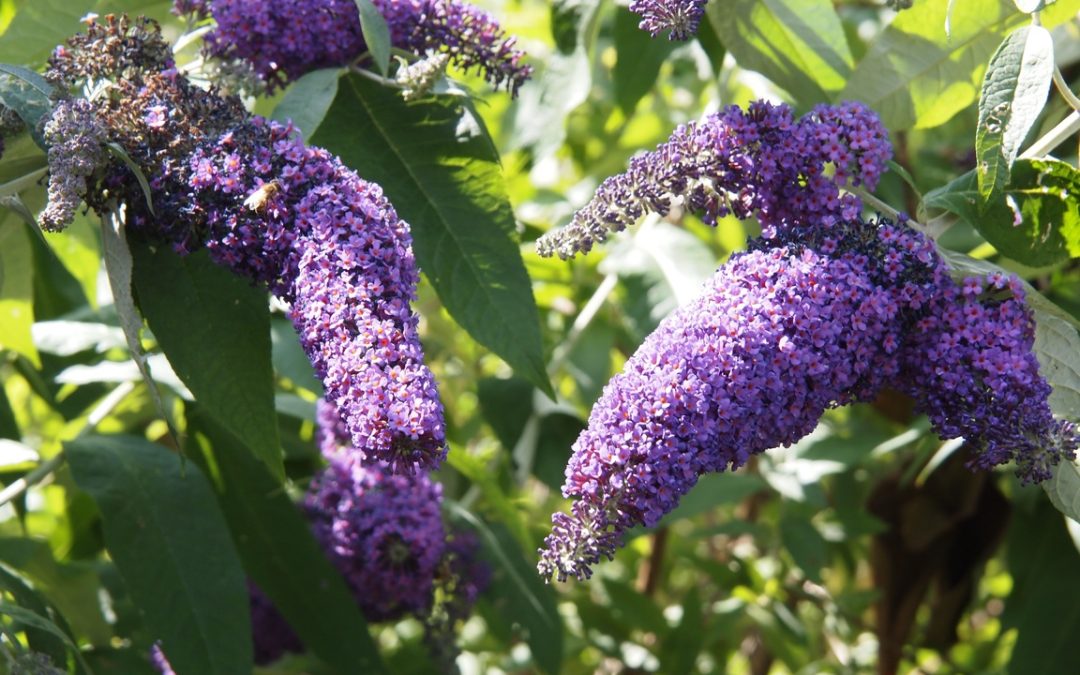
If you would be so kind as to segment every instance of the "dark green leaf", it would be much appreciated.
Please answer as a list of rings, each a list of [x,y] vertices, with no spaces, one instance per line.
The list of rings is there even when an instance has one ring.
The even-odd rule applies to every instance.
[[[343,78],[340,91],[313,142],[336,153],[362,176],[381,185],[402,217],[411,224],[418,264],[430,280],[448,311],[476,340],[503,358],[519,374],[551,395],[551,386],[545,374],[538,313],[520,251],[513,239],[514,219],[504,188],[497,154],[480,120],[459,96],[428,97],[415,103],[406,103],[392,91],[354,74]]]
[[[483,378],[478,384],[478,397],[483,417],[491,426],[503,447],[508,450],[512,450],[518,442],[525,425],[533,412],[533,394],[534,388],[530,383],[518,378],[499,379],[495,378]]]
[[[88,669],[80,651],[71,638],[50,619],[26,608],[6,602],[0,602],[0,615],[6,615],[20,623],[51,635],[61,640],[67,648],[73,652],[83,671]],[[66,663],[66,659],[58,663]]]
[[[272,343],[272,358],[274,366],[279,375],[286,377],[296,385],[321,396],[323,392],[323,385],[317,378],[310,360],[304,352],[292,323],[287,319],[276,317],[271,320],[270,334]]]
[[[480,536],[484,556],[493,567],[493,580],[488,595],[496,599],[503,618],[507,621],[518,624],[528,632],[526,638],[538,667],[548,673],[559,673],[562,661],[562,626],[552,588],[543,582],[532,565],[525,559],[510,533],[501,524],[484,522],[456,502],[447,500],[444,504],[452,519],[474,531]]]
[[[1014,165],[1010,181],[1004,193],[985,205],[978,188],[978,180],[974,171],[964,174],[943,187],[927,193],[924,199],[924,206],[950,211],[969,223],[1003,254],[1026,265],[1037,267],[1061,261],[1072,255],[1080,255],[1080,210],[1077,199],[1080,182],[1080,172],[1066,163],[1055,160],[1018,160]]]
[[[697,657],[703,646],[705,637],[700,594],[696,588],[685,594],[681,604],[682,617],[679,623],[668,635],[660,646],[660,658],[663,672],[669,675],[686,675],[693,672]]]
[[[222,428],[201,408],[187,416],[195,431],[209,440],[206,451],[216,469],[217,497],[248,575],[273,602],[297,632],[308,649],[341,673],[361,672],[368,673],[385,672],[377,650],[369,635],[365,620],[343,581],[312,536],[304,517],[279,484],[237,439]],[[190,454],[201,464],[207,459],[196,450]]]
[[[662,611],[653,599],[641,593],[628,584],[614,579],[604,579],[603,585],[611,599],[611,608],[616,618],[630,629],[638,628],[655,633],[662,640],[669,628]]]
[[[678,44],[670,40],[652,38],[648,33],[638,28],[640,17],[623,7],[617,7],[614,25],[614,41],[618,57],[612,74],[616,100],[626,115],[631,116],[639,100],[652,89],[664,61]]]
[[[312,71],[302,76],[290,85],[284,96],[274,109],[271,118],[283,123],[291,121],[300,132],[305,141],[313,135],[325,117],[337,93],[342,70],[337,67]]]
[[[809,521],[806,512],[783,515],[779,522],[780,535],[782,543],[799,567],[811,581],[821,582],[821,571],[827,562],[826,543],[819,531]]]
[[[376,66],[384,76],[388,73],[391,47],[390,34],[386,20],[375,6],[371,0],[354,0],[359,10],[362,34],[365,42],[372,56]]]
[[[12,596],[15,603],[43,617],[49,617],[49,609],[45,600],[18,575],[4,565],[0,565],[0,587]],[[67,658],[66,639],[62,639],[50,631],[42,629],[33,625],[24,626],[29,646],[35,651],[47,654],[55,664],[66,664]]]
[[[714,2],[707,5],[707,16],[724,45],[742,67],[760,72],[789,93],[801,104],[810,105],[827,99],[844,87],[852,68],[853,60],[841,22],[829,0],[732,0],[722,3]]]
[[[759,475],[742,472],[725,472],[704,475],[690,492],[681,499],[678,506],[661,520],[661,525],[667,524],[703,513],[721,505],[738,503],[750,496],[766,488],[766,483]]]
[[[1019,151],[1019,147],[1042,111],[1052,79],[1054,66],[1053,41],[1049,32],[1040,25],[1023,26],[1009,35],[995,53],[989,64],[979,100],[979,119],[976,137],[977,169],[980,194],[987,200],[1004,189],[1009,180],[1009,173]]]
[[[1075,635],[1080,634],[1080,557],[1067,532],[1062,519],[1045,501],[1041,500],[1033,513],[1025,513],[1021,508],[1014,513],[1008,539],[1008,563],[1014,584],[1002,615],[1003,630],[1018,628],[1019,632],[1009,665],[1009,672],[1054,675],[1074,672]]]
[[[52,107],[51,96],[54,88],[39,74],[21,66],[0,63],[0,104],[12,109],[23,120],[37,144],[43,148],[47,147],[41,133],[40,122],[51,114]]]
[[[572,446],[585,427],[585,423],[577,416],[560,412],[552,412],[541,418],[533,469],[534,475],[554,490],[559,490],[564,482],[565,470],[572,452]]]
[[[253,655],[244,573],[212,491],[202,473],[165,448],[131,436],[85,436],[64,445],[72,472],[78,486],[94,497],[104,521],[104,535],[110,555],[123,576],[131,596],[144,613],[150,634],[161,638],[164,650],[179,673],[233,674],[251,672]]]
[[[135,261],[134,280],[143,314],[175,371],[209,413],[244,441],[280,480],[285,476],[274,408],[269,315],[266,293],[215,263],[203,252],[181,257],[167,247],[154,248],[144,243],[131,242]]]

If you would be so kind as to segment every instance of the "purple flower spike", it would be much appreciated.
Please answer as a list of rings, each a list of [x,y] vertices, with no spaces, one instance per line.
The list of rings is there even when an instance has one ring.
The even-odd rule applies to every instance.
[[[254,664],[261,666],[271,664],[279,659],[286,653],[298,653],[303,651],[303,644],[296,633],[266,595],[253,583],[249,580],[248,585],[254,655]]]
[[[874,113],[860,103],[848,102],[833,106],[820,106],[796,121],[789,106],[758,101],[744,111],[733,105],[698,122],[678,127],[669,140],[654,151],[632,158],[628,172],[605,179],[590,202],[576,213],[568,226],[548,233],[536,241],[539,254],[569,258],[633,224],[645,213],[667,214],[677,200],[708,223],[731,214],[743,219],[756,214],[767,238],[782,230],[802,227],[817,228],[856,219],[862,206],[854,195],[840,193],[841,187],[864,185],[872,191],[892,154],[886,131]]]
[[[435,468],[446,455],[443,411],[432,374],[425,365],[417,331],[418,318],[410,306],[418,279],[408,226],[400,219],[377,185],[364,181],[324,150],[306,147],[288,127],[255,118],[243,132],[229,131],[214,144],[197,150],[188,163],[194,203],[203,205],[209,224],[208,247],[216,260],[255,280],[267,283],[273,292],[291,304],[291,316],[303,347],[350,434],[350,443],[399,472]]]
[[[1012,461],[1016,463],[1016,472],[1023,483],[1040,482],[1052,477],[1052,470],[1059,462],[1073,459],[1080,439],[1076,426],[1067,421],[1055,419],[1047,402],[1052,388],[1039,374],[1039,366],[1033,351],[1035,323],[1024,302],[1024,288],[1017,278],[994,273],[985,279],[968,277],[961,287],[949,285],[935,298],[926,317],[915,325],[903,361],[902,381],[905,390],[915,398],[920,410],[928,414],[936,432],[944,438],[963,437],[975,451],[970,466],[986,469]]]
[[[430,608],[436,571],[444,552],[446,535],[440,516],[441,486],[424,474],[392,475],[385,465],[376,464],[344,466],[332,463],[311,485],[304,503],[314,534],[345,579],[369,621],[393,620],[411,613],[421,613]]]
[[[272,91],[315,69],[347,65],[367,50],[354,0],[216,0],[211,7],[218,26],[206,39],[207,50],[212,56],[247,60]],[[496,20],[486,12],[459,0],[373,0],[387,22],[393,46],[424,56],[430,52],[443,52],[458,68],[479,70],[494,87],[503,86],[514,95],[531,73],[530,67],[522,63],[523,53],[515,48],[515,39],[506,37]]]
[[[629,10],[642,17],[639,27],[656,37],[665,30],[670,30],[669,40],[687,40],[696,33],[700,22],[705,12],[705,6],[708,0],[631,0]]]
[[[590,577],[592,564],[613,553],[623,532],[636,525],[653,526],[696,482],[701,474],[735,469],[767,448],[794,443],[812,430],[826,409],[852,401],[869,399],[899,370],[894,355],[902,340],[905,322],[943,275],[918,258],[929,244],[908,233],[883,241],[894,229],[860,224],[836,228],[811,246],[758,241],[757,249],[733,256],[706,285],[701,296],[663,321],[607,386],[591,413],[588,426],[575,443],[562,494],[577,499],[571,514],[555,514],[553,533],[546,539],[539,568],[544,577]],[[899,270],[887,270],[882,259],[892,253],[900,262]]]

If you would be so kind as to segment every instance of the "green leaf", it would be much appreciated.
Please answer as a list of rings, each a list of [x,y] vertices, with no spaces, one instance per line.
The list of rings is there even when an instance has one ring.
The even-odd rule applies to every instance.
[[[478,116],[457,96],[426,97],[422,102],[406,103],[392,91],[354,74],[343,78],[340,91],[313,142],[336,153],[362,176],[381,185],[402,217],[411,224],[418,265],[428,277],[451,316],[479,342],[499,355],[520,375],[551,395],[551,387],[545,372],[537,309],[519,248],[513,240],[514,218],[506,195],[497,154]]]
[[[0,565],[0,585],[15,601],[19,605],[41,617],[49,617],[49,608],[44,599],[24,580],[14,570],[9,570],[6,565]],[[44,630],[34,625],[27,624],[24,628],[29,646],[35,651],[47,654],[55,664],[66,664],[67,660],[66,645],[70,643],[68,636],[59,637],[49,630]]]
[[[81,667],[84,672],[88,669],[80,651],[68,635],[51,620],[31,610],[9,603],[0,601],[0,615],[9,616],[16,621],[51,635],[61,640],[67,648],[73,652]]]
[[[867,54],[858,64],[838,99],[861,99],[879,113],[887,127],[894,130],[932,127],[942,124],[975,101],[986,64],[1007,30],[1027,18],[1018,13],[1010,0],[964,0],[951,9],[950,35],[944,29],[951,2],[922,2],[917,9],[900,13],[874,40]]]
[[[284,123],[291,121],[300,132],[305,142],[312,136],[321,124],[338,92],[339,81],[343,71],[339,68],[329,68],[309,72],[292,83],[281,100],[275,108],[271,116],[275,120]]]
[[[614,23],[614,41],[617,58],[612,74],[616,100],[626,115],[631,116],[637,104],[654,86],[662,64],[678,44],[670,40],[654,39],[646,32],[638,28],[640,18],[624,7],[617,7]]]
[[[205,251],[182,257],[167,247],[154,247],[133,240],[134,281],[142,311],[150,327],[177,374],[212,416],[243,440],[279,480],[284,480],[284,469],[275,413],[268,302],[266,292],[256,288],[228,270],[212,262]]]
[[[278,374],[289,379],[294,384],[320,396],[323,394],[323,386],[316,376],[310,360],[304,352],[295,329],[290,320],[279,317],[273,317],[270,323],[270,334],[272,345],[272,358],[274,366]]]
[[[821,582],[821,570],[827,563],[827,553],[825,540],[817,529],[809,520],[809,514],[804,510],[791,514],[785,513],[779,520],[779,530],[782,543],[793,559],[809,580],[817,582]]]
[[[371,0],[355,0],[360,16],[362,35],[378,69],[384,76],[388,74],[391,46],[390,32],[386,20],[376,7]]]
[[[556,49],[546,60],[542,71],[522,88],[514,109],[514,120],[511,146],[516,149],[528,148],[535,160],[546,158],[558,151],[566,137],[565,121],[568,115],[588,99],[592,83],[592,68],[590,57],[595,42],[597,20],[600,4],[600,0],[554,0],[551,4],[551,25]]]
[[[482,415],[492,428],[503,447],[511,451],[517,443],[527,422],[533,414],[533,395],[534,387],[529,383],[519,378],[484,378],[479,381],[477,394]]]
[[[493,567],[493,578],[488,596],[495,598],[503,616],[507,621],[518,624],[528,632],[526,638],[535,661],[545,673],[559,673],[562,661],[562,625],[552,588],[542,581],[533,566],[524,557],[509,533],[501,524],[482,521],[458,503],[448,500],[443,503],[452,519],[476,532],[481,539],[483,555]]]
[[[1080,207],[1077,196],[1080,185],[1080,173],[1067,163],[1054,160],[1023,160],[1016,160],[1009,183],[1004,192],[988,204],[983,202],[975,171],[964,174],[942,187],[931,191],[924,197],[924,207],[942,209],[954,213],[977,229],[992,245],[1005,255],[1026,265],[1037,267],[1063,261],[1071,255],[1080,255]]]
[[[146,354],[141,344],[142,318],[135,306],[132,285],[133,262],[131,252],[127,242],[123,222],[115,213],[102,219],[102,255],[120,324],[124,332],[129,351],[150,394],[161,419],[167,420],[172,431],[171,417],[165,407],[151,373]]]
[[[151,214],[155,215],[150,187],[147,179],[141,167],[137,165],[127,152],[119,143],[113,142],[108,142],[104,144],[111,154],[121,160],[134,175],[138,183],[143,194],[146,205]]]
[[[682,616],[678,624],[667,636],[660,646],[661,671],[669,675],[687,675],[694,672],[697,658],[705,643],[705,635],[701,604],[701,594],[695,589],[691,589],[684,597],[681,603]]]
[[[641,593],[627,583],[609,578],[603,580],[602,584],[611,600],[611,608],[616,618],[627,627],[631,629],[638,628],[656,634],[662,643],[669,627],[661,609],[653,599]]]
[[[51,114],[52,107],[51,96],[54,88],[39,74],[21,66],[0,63],[0,103],[13,110],[23,120],[35,141],[40,147],[45,148],[46,144],[39,128],[40,121]]]
[[[9,216],[0,220],[0,328],[0,348],[14,351],[23,354],[33,362],[36,367],[41,367],[40,357],[32,339],[31,327],[34,322],[33,301],[33,253],[25,226],[15,217]]]
[[[77,486],[93,496],[102,515],[106,545],[132,597],[145,616],[149,633],[161,639],[163,649],[178,673],[230,674],[251,672],[253,659],[247,594],[244,573],[212,491],[202,473],[165,448],[131,436],[85,436],[64,445]]]
[[[1075,637],[1080,631],[1080,558],[1059,516],[1044,502],[1039,502],[1040,508],[1029,514],[1020,509],[1015,510],[1008,537],[1008,564],[1014,583],[1001,618],[1003,631],[1016,627],[1019,631],[1009,664],[1009,673],[1065,674],[1075,672]]]
[[[279,484],[238,440],[215,422],[203,406],[187,415],[193,433],[202,437],[205,456],[197,451],[190,453],[196,462],[213,464],[217,497],[248,575],[270,599],[297,632],[307,649],[341,673],[357,672],[372,673],[386,672],[362,614],[340,575],[333,567],[310,532],[306,519]]]
[[[718,506],[736,504],[767,487],[765,482],[759,475],[743,472],[722,472],[702,476],[688,494],[682,497],[677,507],[661,519],[659,527],[709,511]]]
[[[1051,386],[1050,404],[1054,414],[1075,421],[1080,419],[1080,334],[1075,326],[1064,319],[1036,309],[1036,336],[1033,350],[1039,361],[1041,374]],[[1080,464],[1075,461],[1061,463],[1054,471],[1053,477],[1041,484],[1056,508],[1071,519],[1080,521]]]
[[[830,0],[731,0],[723,3],[713,2],[707,6],[706,13],[724,45],[741,67],[760,72],[793,96],[796,101],[806,106],[823,101],[842,89],[852,70],[853,60],[842,25]]]
[[[976,137],[977,168],[979,191],[984,199],[989,200],[992,194],[1001,192],[1009,181],[1009,173],[1022,143],[1044,107],[1053,76],[1054,62],[1053,40],[1049,32],[1040,25],[1023,26],[1008,36],[991,59],[982,88],[979,103],[979,119]]]

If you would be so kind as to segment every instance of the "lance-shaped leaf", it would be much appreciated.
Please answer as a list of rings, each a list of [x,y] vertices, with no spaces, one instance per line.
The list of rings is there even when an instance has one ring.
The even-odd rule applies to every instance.
[[[161,640],[163,649],[178,673],[231,674],[252,672],[253,658],[247,593],[244,574],[214,494],[201,471],[165,448],[134,436],[86,436],[64,445],[76,484],[93,497],[101,513],[106,546],[136,604],[144,614],[148,633]]]
[[[37,144],[43,148],[46,146],[39,127],[41,120],[50,114],[52,107],[50,97],[54,90],[40,74],[20,66],[0,63],[0,103],[16,112],[26,125]]]
[[[979,104],[979,121],[976,136],[977,171],[979,192],[988,201],[993,193],[1000,193],[1008,182],[1010,171],[1019,151],[1020,146],[1042,111],[1053,76],[1054,62],[1053,42],[1049,31],[1039,25],[1021,27],[1008,36],[991,59],[983,84]]]
[[[503,183],[497,152],[479,118],[460,96],[434,96],[410,103],[403,102],[396,92],[354,74],[341,79],[338,96],[312,141],[336,153],[363,177],[381,185],[400,215],[412,228],[417,261],[451,315],[478,342],[494,351],[521,375],[549,393],[551,389],[544,368],[538,313],[520,251],[513,238],[514,220]]]
[[[212,262],[203,252],[181,257],[167,247],[154,248],[144,243],[133,242],[132,249],[135,261],[133,280],[143,314],[176,373],[212,416],[243,440],[279,480],[285,478],[274,406],[269,313],[266,293]]]
[[[712,2],[707,7],[707,16],[724,45],[742,67],[758,71],[787,91],[800,103],[808,105],[824,100],[844,87],[854,63],[841,22],[830,0],[729,0],[725,2]]]
[[[355,0],[359,11],[362,33],[365,42],[377,68],[384,76],[388,72],[391,48],[390,33],[386,20],[375,6],[371,0]]]
[[[325,117],[337,93],[342,70],[337,67],[317,70],[307,73],[292,83],[273,111],[272,118],[283,123],[291,121],[306,141],[314,134]]]

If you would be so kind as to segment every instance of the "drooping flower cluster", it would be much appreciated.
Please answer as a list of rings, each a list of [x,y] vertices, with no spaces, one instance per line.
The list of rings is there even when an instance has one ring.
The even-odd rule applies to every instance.
[[[672,509],[703,473],[737,469],[753,454],[794,442],[813,429],[826,408],[872,398],[885,384],[910,393],[943,438],[964,436],[974,451],[970,465],[985,468],[1013,461],[1023,482],[1044,480],[1055,463],[1073,457],[1080,438],[1073,424],[1053,419],[1047,400],[1049,392],[1032,351],[1034,325],[1018,281],[999,275],[955,284],[930,239],[882,219],[879,223],[855,221],[817,230],[789,230],[770,240],[761,238],[720,268],[698,299],[665,319],[605,389],[573,451],[562,493],[576,500],[570,514],[557,513],[538,566],[543,576],[588,578],[592,564],[612,555],[625,531],[635,525],[651,525]]]
[[[887,133],[874,113],[859,102],[847,102],[834,106],[822,105],[796,121],[790,107],[757,101],[745,111],[734,106],[677,129],[664,145],[632,159],[627,172],[605,179],[591,201],[575,214],[569,226],[547,233],[536,242],[539,254],[569,258],[601,242],[612,232],[623,230],[651,211],[665,216],[677,200],[710,224],[730,213],[742,219],[756,214],[767,237],[783,229],[803,226],[817,228],[856,218],[861,204],[854,195],[840,193],[840,188],[850,185],[874,189],[891,154]]]
[[[929,305],[924,317],[909,331],[908,345],[903,354],[899,387],[911,395],[921,411],[927,413],[937,433],[944,438],[963,437],[976,451],[970,464],[985,469],[1013,461],[1022,483],[1039,482],[1051,478],[1053,466],[1072,458],[1080,442],[1080,433],[1071,422],[1055,419],[1048,404],[1051,388],[1041,375],[1033,349],[1035,325],[1030,311],[1024,303],[1025,291],[1018,278],[995,272],[985,278],[967,277],[961,285],[946,284]]]
[[[43,131],[43,135],[49,146],[49,167],[50,171],[47,206],[40,216],[41,227],[49,231],[59,231],[71,223],[87,189],[87,179],[106,162],[106,151],[104,145],[108,132],[97,116],[93,105],[84,99],[66,99],[57,103]]]
[[[205,38],[208,54],[219,58],[249,61],[271,90],[284,85],[315,69],[347,65],[367,50],[354,0],[215,0],[210,7],[218,27]],[[422,57],[430,53],[444,53],[459,68],[479,70],[494,87],[503,86],[513,94],[529,76],[531,69],[522,62],[523,53],[515,48],[515,39],[504,34],[497,21],[489,14],[461,0],[374,0],[374,4],[387,21],[392,45]]]
[[[896,235],[894,226],[857,225],[838,226],[818,243],[768,242],[760,239],[752,250],[733,256],[706,285],[698,299],[666,318],[605,388],[574,448],[562,494],[576,499],[571,514],[558,513],[541,554],[540,573],[545,575],[589,577],[592,564],[614,552],[624,531],[637,524],[652,525],[673,508],[703,473],[730,470],[742,466],[752,454],[794,442],[811,431],[827,408],[873,396],[899,369],[895,358],[911,316],[931,296],[944,271],[932,267],[928,243],[911,234]],[[896,270],[886,266],[886,257],[899,261]]]
[[[94,24],[51,58],[50,78],[63,83],[86,77],[116,79],[109,95],[95,100],[92,111],[148,179],[148,195],[123,162],[112,161],[81,197],[102,213],[124,203],[129,228],[140,236],[169,241],[181,254],[206,246],[214,260],[262,284],[291,305],[290,315],[304,347],[330,399],[342,414],[353,443],[396,472],[435,468],[446,455],[443,414],[432,373],[425,367],[417,330],[418,318],[410,306],[418,280],[408,225],[400,219],[377,185],[365,181],[324,150],[306,146],[289,127],[247,114],[238,101],[198,89],[177,72],[154,24],[110,18],[105,24]],[[54,180],[64,180],[65,163],[53,162]]]
[[[638,26],[655,37],[666,30],[670,30],[669,40],[687,40],[696,33],[700,22],[705,12],[705,6],[709,0],[631,0],[629,9],[643,18]]]

